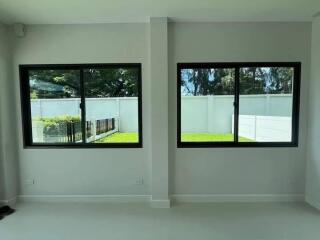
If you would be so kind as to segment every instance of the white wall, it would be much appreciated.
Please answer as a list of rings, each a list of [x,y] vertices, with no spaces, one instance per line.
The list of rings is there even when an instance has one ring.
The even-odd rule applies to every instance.
[[[5,50],[6,48],[7,41],[6,40],[6,30],[4,26],[0,25],[0,75],[0,81],[1,87],[7,80],[7,75],[6,77],[7,68],[6,70],[7,64],[7,59],[8,55]],[[0,136],[1,134],[0,143],[0,193],[0,201],[5,199],[5,194],[4,171],[3,167],[4,161],[4,152],[3,154],[4,149],[2,135],[3,137],[3,128],[0,128]],[[2,103],[0,109],[2,114],[4,108]],[[2,115],[1,113],[0,118]]]
[[[218,96],[181,96],[181,132],[207,132],[224,134],[225,133],[231,133],[232,129],[232,116],[234,113],[234,96],[230,95],[222,95]],[[261,95],[240,95],[240,114],[243,115],[277,116],[292,116],[292,95],[288,94]]]
[[[310,61],[310,47],[311,25],[307,23],[169,23],[168,34],[168,56],[166,56],[167,43],[166,24],[165,19],[154,19],[151,24],[50,25],[38,25],[28,26],[26,37],[22,38],[12,37],[14,77],[7,84],[15,86],[15,94],[6,93],[5,100],[16,105],[10,105],[6,109],[12,117],[17,113],[18,117],[5,122],[6,135],[11,135],[8,126],[14,123],[19,141],[5,144],[7,149],[12,148],[17,144],[20,169],[20,193],[29,195],[77,194],[81,195],[126,194],[148,194],[153,193],[155,197],[167,203],[168,183],[172,194],[303,194],[305,189],[305,168],[306,132],[308,84]],[[300,143],[298,148],[281,148],[229,149],[224,148],[204,149],[176,149],[176,62],[203,62],[240,61],[302,61],[301,111],[300,116]],[[142,62],[143,116],[144,148],[140,149],[23,149],[21,124],[18,64],[71,63],[91,63],[115,62]],[[145,185],[135,185],[137,177],[144,177]],[[151,111],[151,104],[158,107],[159,111]],[[27,185],[32,179],[36,180],[34,185]],[[169,65],[169,79],[165,76]]]
[[[169,27],[169,138],[171,169],[170,173],[171,185],[171,192],[175,194],[303,194],[305,182],[305,164],[306,132],[308,85],[310,61],[310,45],[311,27],[310,23],[171,23]],[[181,62],[238,62],[254,61],[302,61],[301,106],[299,148],[276,148],[234,149],[230,148],[176,149],[176,63]]]
[[[308,148],[307,180],[306,187],[306,198],[308,202],[320,209],[320,150],[319,146],[320,142],[320,129],[319,125],[320,113],[320,109],[319,105],[320,101],[320,67],[319,69],[320,61],[320,15],[314,19],[312,27],[312,45],[311,70],[309,104],[309,109]]]
[[[90,98],[86,99],[86,119],[87,121],[110,118],[120,118],[120,128],[119,128],[121,132],[138,132],[138,97],[121,97],[119,98]],[[55,117],[63,115],[79,116],[81,115],[81,111],[79,106],[81,101],[80,98],[62,98],[58,99],[31,99],[31,112],[32,118],[51,117]]]
[[[225,95],[223,96],[183,96],[181,100],[181,116],[182,121],[181,126],[182,132],[192,132],[231,133],[233,128],[231,123],[234,112],[233,102],[235,97],[231,95]],[[86,120],[93,120],[117,117],[120,119],[120,132],[138,132],[138,99],[135,97],[122,97],[120,98],[90,98],[86,99]],[[286,94],[281,94],[277,95],[241,95],[240,111],[244,112],[248,115],[273,116],[287,116],[291,117],[292,113],[292,95]],[[32,118],[53,117],[64,115],[80,116],[81,112],[79,107],[80,103],[80,98],[61,99],[31,99],[31,112]]]
[[[11,47],[9,39],[9,31],[7,27],[0,25],[0,200],[11,200],[16,197],[18,190],[18,173],[19,169],[16,152],[16,119],[16,112],[11,110],[15,105],[14,92],[12,81],[10,81],[12,78],[11,51]]]
[[[148,150],[150,146],[150,138],[146,133],[150,125],[149,110],[150,94],[146,90],[143,95],[143,104],[144,148],[140,149],[41,149],[23,149],[22,142],[21,119],[20,113],[15,126],[19,129],[18,138],[21,181],[21,194],[28,195],[77,194],[81,195],[128,194],[150,194],[149,184],[150,180],[149,171]],[[41,25],[27,26],[27,35],[23,38],[14,38],[13,42],[14,46],[13,56],[14,78],[16,93],[16,98],[20,100],[19,95],[19,83],[18,64],[95,63],[142,63],[142,89],[149,89],[149,65],[148,34],[148,24],[141,24],[107,24],[85,25]],[[144,177],[144,185],[137,185],[135,180],[139,177]],[[25,183],[34,178],[36,185],[26,185]],[[16,104],[16,111],[20,112],[20,103]]]
[[[150,28],[150,78],[152,82],[150,90],[152,103],[151,108],[152,127],[150,132],[152,144],[151,151],[151,157],[152,165],[151,169],[152,177],[152,200],[151,205],[161,207],[166,207],[170,206],[169,195],[169,174],[168,139],[168,104],[169,106],[168,97],[168,19],[164,17],[160,18],[151,18],[149,26]]]

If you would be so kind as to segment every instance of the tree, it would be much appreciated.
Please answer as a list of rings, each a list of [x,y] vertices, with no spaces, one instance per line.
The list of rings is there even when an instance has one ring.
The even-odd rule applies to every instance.
[[[134,68],[109,68],[105,69],[88,69],[84,70],[84,79],[85,97],[128,97],[137,96],[138,92],[138,70]],[[31,70],[29,74],[31,92],[30,93],[31,98],[63,98],[80,97],[80,70]]]
[[[86,97],[133,97],[137,96],[138,92],[138,70],[133,68],[129,69],[117,69],[91,69],[85,70],[84,74],[86,94]]]
[[[240,69],[240,94],[288,94],[292,93],[293,75],[293,69],[284,67],[249,67]],[[216,69],[184,69],[181,73],[181,81],[182,79],[181,88],[182,94],[195,96],[212,95],[234,95],[235,75],[235,69],[228,69],[218,68]]]
[[[182,93],[186,95],[200,96],[209,95],[224,95],[233,94],[234,90],[234,72],[230,69],[186,69],[182,71]]]
[[[80,95],[80,86],[79,77],[80,73],[76,70],[30,70],[29,74],[31,94],[31,98],[58,98],[79,97]]]
[[[240,71],[240,94],[264,94],[266,89],[265,72],[261,69],[263,68],[252,67],[248,67],[250,68],[241,68]]]
[[[280,67],[278,68],[271,68],[270,71],[268,78],[269,80],[268,92],[272,94],[275,93],[279,94],[292,93],[293,82],[293,78],[294,74],[293,68],[286,68]]]

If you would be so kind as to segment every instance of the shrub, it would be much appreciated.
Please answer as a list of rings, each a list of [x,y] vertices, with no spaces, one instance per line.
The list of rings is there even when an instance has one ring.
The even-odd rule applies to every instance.
[[[44,127],[43,132],[44,136],[66,136],[67,134],[67,123],[76,123],[76,132],[80,131],[81,133],[80,122],[80,117],[76,116],[72,116],[67,115],[63,116],[51,117],[39,118],[35,120],[44,123]]]

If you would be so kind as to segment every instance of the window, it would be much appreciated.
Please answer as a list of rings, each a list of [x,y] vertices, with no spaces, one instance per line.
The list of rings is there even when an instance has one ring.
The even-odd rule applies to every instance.
[[[177,92],[178,121],[177,126],[177,141],[178,147],[274,147],[291,147],[298,146],[299,95],[300,87],[300,75],[301,63],[178,63],[177,68],[178,79]]]
[[[78,64],[74,65],[20,65],[21,100],[23,120],[24,146],[46,147],[50,146],[57,147],[142,147],[142,113],[141,90],[141,64]]]

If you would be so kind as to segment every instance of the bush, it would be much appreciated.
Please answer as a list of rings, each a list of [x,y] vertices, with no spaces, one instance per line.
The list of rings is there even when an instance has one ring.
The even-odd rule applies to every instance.
[[[36,121],[41,121],[44,125],[44,127],[43,132],[44,136],[66,136],[67,134],[67,123],[76,123],[76,132],[80,131],[81,133],[80,122],[80,117],[76,116],[71,116],[67,115],[65,116],[49,117],[36,119]]]

